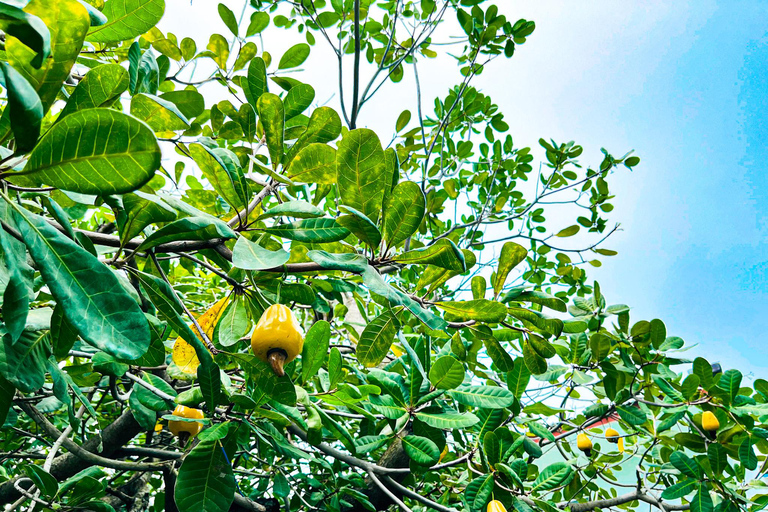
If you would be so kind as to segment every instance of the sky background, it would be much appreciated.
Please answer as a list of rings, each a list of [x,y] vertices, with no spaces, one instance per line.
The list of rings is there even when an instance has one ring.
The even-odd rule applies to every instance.
[[[574,140],[585,148],[581,163],[598,166],[601,146],[618,156],[633,148],[643,161],[633,172],[621,171],[612,177],[611,191],[617,196],[611,220],[623,226],[605,245],[620,255],[604,259],[602,268],[589,271],[599,281],[609,303],[624,303],[632,306],[632,320],[662,318],[669,334],[698,345],[685,355],[698,356],[768,379],[768,350],[764,349],[764,320],[768,315],[768,176],[765,171],[768,97],[768,4],[761,1],[613,1],[497,0],[500,10],[512,21],[522,17],[536,22],[537,29],[510,61],[497,60],[472,84],[493,98],[504,114],[517,147],[538,147],[537,139]],[[213,31],[228,34],[216,13],[215,1],[169,0],[160,29],[196,39],[200,51]],[[411,72],[400,85],[385,85],[377,101],[363,109],[359,123],[385,135],[392,131],[398,114],[406,107],[415,112]],[[317,89],[316,105],[338,106],[335,58],[320,37],[299,78]],[[454,62],[447,57],[420,64],[422,92],[428,102],[460,79]],[[289,32],[268,30],[257,45],[277,58],[300,38],[289,37]],[[243,1],[226,0],[226,4],[239,16]],[[456,27],[452,20],[441,33],[443,41]]]

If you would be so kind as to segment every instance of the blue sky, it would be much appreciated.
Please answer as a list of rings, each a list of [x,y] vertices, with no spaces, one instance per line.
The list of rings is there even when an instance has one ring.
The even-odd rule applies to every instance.
[[[617,173],[611,189],[617,196],[612,219],[623,227],[606,245],[620,254],[605,260],[602,268],[592,270],[609,301],[631,305],[633,320],[660,318],[666,322],[668,332],[698,346],[689,353],[768,378],[768,351],[762,350],[763,320],[768,310],[768,177],[764,169],[766,131],[764,119],[768,105],[768,9],[763,1],[641,1],[497,0],[498,6],[511,19],[524,18],[536,21],[537,31],[509,62],[495,61],[474,85],[493,97],[505,114],[517,146],[537,146],[538,137],[575,141],[585,147],[582,163],[598,165],[602,146],[619,155],[633,148],[643,160],[634,172]],[[178,13],[159,25],[180,37],[193,36],[201,49],[212,30],[228,34],[215,11],[216,2],[168,1],[168,11]],[[382,87],[380,102],[367,105],[359,123],[388,134],[403,107],[415,111],[407,74],[402,84]],[[300,78],[317,88],[316,103],[338,107],[335,79],[328,79],[328,66],[335,58],[319,41]],[[459,81],[455,65],[449,58],[425,62],[420,72],[425,99],[446,93],[446,76]],[[276,57],[297,41],[282,31],[264,37],[265,48]],[[243,4],[239,0],[226,2],[238,16]]]
[[[617,196],[614,217],[624,228],[607,245],[620,253],[591,274],[598,278],[609,301],[632,305],[633,320],[659,318],[666,322],[668,332],[700,345],[689,353],[768,377],[768,352],[763,348],[764,319],[768,310],[768,253],[767,249],[768,179],[765,171],[766,111],[768,104],[768,10],[762,1],[696,2],[620,2],[510,2],[509,14],[536,20],[538,30],[501,76],[524,77],[524,83],[504,92],[503,79],[488,88],[505,111],[513,113],[509,125],[518,142],[531,146],[539,136],[576,141],[585,147],[585,163],[597,164],[601,145],[618,154],[634,148],[643,162],[634,172],[616,175],[613,190]],[[544,63],[563,62],[561,69]]]

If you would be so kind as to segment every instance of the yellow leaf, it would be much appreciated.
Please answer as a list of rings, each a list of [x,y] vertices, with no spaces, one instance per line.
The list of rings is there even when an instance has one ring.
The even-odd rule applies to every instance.
[[[200,364],[198,357],[193,347],[181,337],[178,337],[174,344],[172,355],[172,360],[184,374],[195,375]],[[220,318],[228,302],[228,296],[217,302],[196,320],[209,339],[212,337],[216,324]],[[194,333],[200,337],[200,334],[194,325],[189,325]]]

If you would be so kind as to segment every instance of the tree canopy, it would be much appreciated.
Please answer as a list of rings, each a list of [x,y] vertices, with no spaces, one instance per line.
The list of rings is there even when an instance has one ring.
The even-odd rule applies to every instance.
[[[499,106],[477,84],[487,66],[509,66],[535,29],[533,20],[514,19],[486,0],[228,0],[217,7],[228,33],[179,38],[155,26],[174,12],[163,0],[0,0],[2,115],[0,119],[0,293],[0,503],[12,510],[177,511],[388,510],[585,512],[600,509],[720,512],[762,509],[767,502],[761,477],[768,462],[768,380],[746,383],[738,369],[723,369],[699,357],[659,319],[631,318],[630,306],[610,302],[587,271],[616,253],[604,245],[613,232],[610,178],[640,164],[632,151],[585,163],[578,143],[540,139],[540,148],[517,147]],[[366,106],[380,101],[382,88],[395,88],[416,106],[399,114],[393,131],[380,134],[366,127]],[[333,52],[326,67],[338,76],[338,95],[324,106],[301,70],[322,44]],[[446,75],[442,96],[422,97],[418,70],[440,55],[455,59],[458,82]],[[271,41],[289,37],[300,41],[278,56],[270,53]]]

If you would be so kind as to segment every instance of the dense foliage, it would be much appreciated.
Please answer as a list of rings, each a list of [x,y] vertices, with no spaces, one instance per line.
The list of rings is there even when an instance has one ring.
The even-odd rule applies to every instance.
[[[631,319],[629,306],[610,304],[586,270],[616,253],[602,246],[611,233],[609,178],[640,163],[632,153],[581,163],[581,145],[542,140],[540,150],[516,146],[497,104],[474,85],[488,64],[508,65],[536,27],[532,21],[510,19],[485,0],[257,0],[219,3],[218,13],[230,32],[180,40],[155,26],[168,9],[163,0],[1,0],[0,27],[5,35],[0,62],[4,109],[0,123],[0,235],[2,310],[0,360],[0,502],[14,509],[204,511],[247,510],[487,510],[543,511],[654,507],[666,511],[723,512],[764,507],[761,480],[768,454],[768,381],[742,387],[742,373],[688,355],[682,338],[668,336],[663,321]],[[336,107],[317,106],[314,89],[299,71],[318,45],[331,45],[340,77]],[[436,39],[458,21],[450,48],[460,79],[438,98],[422,98],[418,68],[447,50]],[[417,108],[401,112],[393,134],[366,129],[366,108],[385,84],[414,99]],[[264,359],[285,334],[285,375],[279,377]],[[287,305],[305,333],[303,346],[283,308],[255,327],[271,304]],[[269,54],[270,37],[303,38],[280,56]],[[417,89],[397,84],[407,75]]]

